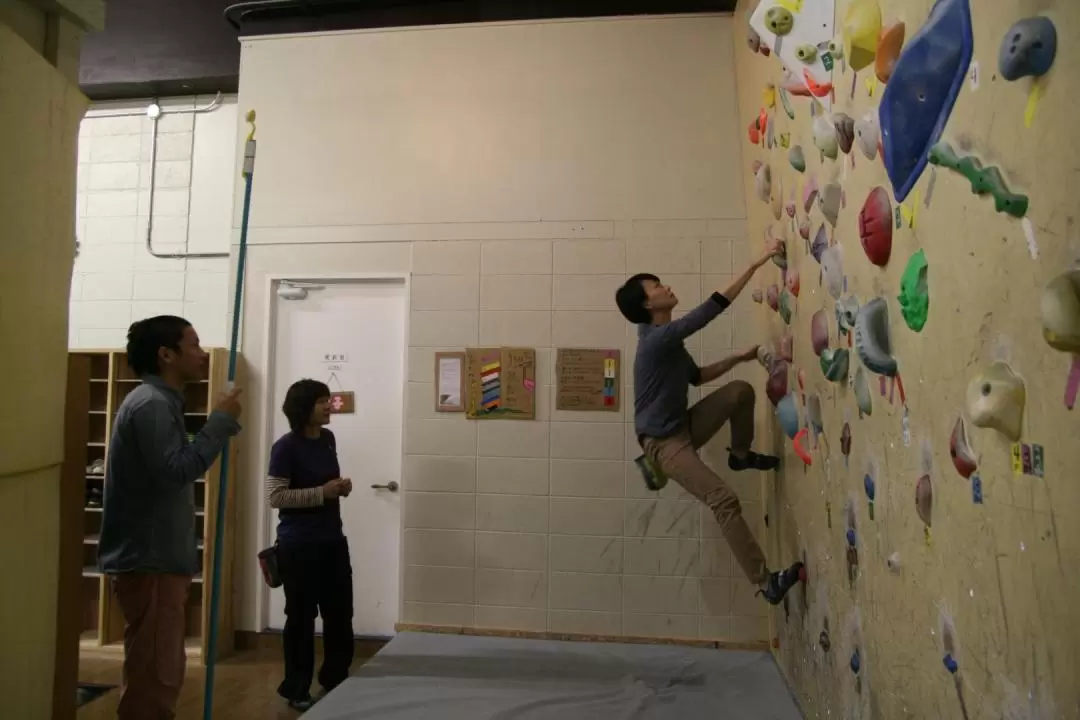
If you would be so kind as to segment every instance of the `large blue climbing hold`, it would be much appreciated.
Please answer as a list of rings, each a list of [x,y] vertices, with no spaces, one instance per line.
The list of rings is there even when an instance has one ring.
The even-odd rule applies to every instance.
[[[925,23],[904,48],[883,94],[879,113],[884,160],[897,202],[903,202],[918,180],[927,163],[930,148],[940,139],[959,93],[964,83],[973,52],[973,38],[969,0],[937,0]]]

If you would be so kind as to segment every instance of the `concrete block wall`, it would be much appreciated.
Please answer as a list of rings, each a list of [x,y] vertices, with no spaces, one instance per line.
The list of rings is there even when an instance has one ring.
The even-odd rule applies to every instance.
[[[223,346],[227,340],[228,258],[194,259],[160,259],[146,250],[146,233],[150,208],[151,121],[143,113],[151,100],[100,104],[89,110],[80,127],[76,220],[76,235],[80,247],[72,278],[69,346],[74,349],[123,347],[130,322],[159,313],[186,316],[196,327],[204,346]],[[156,252],[229,252],[237,124],[235,97],[225,97],[221,106],[209,113],[175,113],[209,105],[213,95],[159,100],[164,113],[159,120],[153,220],[153,245]]]

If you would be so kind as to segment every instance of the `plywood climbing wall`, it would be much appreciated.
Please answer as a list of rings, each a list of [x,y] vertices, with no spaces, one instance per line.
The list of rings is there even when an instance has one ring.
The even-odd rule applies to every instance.
[[[974,52],[942,136],[957,154],[922,172],[899,208],[880,150],[871,161],[855,146],[829,160],[816,147],[810,98],[788,96],[793,119],[768,87],[782,85],[781,63],[736,41],[740,115],[744,129],[764,112],[768,127],[755,145],[745,136],[743,157],[752,243],[763,243],[768,234],[787,239],[789,273],[798,273],[798,297],[789,291],[790,324],[765,304],[756,306],[767,342],[794,337],[794,357],[789,376],[801,428],[810,426],[803,442],[812,464],[806,467],[771,411],[762,430],[784,454],[784,469],[769,496],[769,554],[773,566],[805,556],[810,582],[771,614],[778,659],[809,718],[1078,718],[1080,712],[1080,410],[1067,410],[1064,398],[1072,357],[1049,347],[1043,336],[1039,302],[1046,284],[1080,260],[1080,205],[1076,197],[1080,150],[1073,127],[1080,88],[1080,5],[1070,0],[993,2],[970,2]],[[812,341],[812,318],[822,310],[830,349],[849,349],[849,338],[838,333],[837,305],[811,244],[822,226],[826,264],[841,300],[862,306],[879,297],[885,305],[897,380],[867,368],[852,342],[847,369],[838,359],[823,368]],[[1007,83],[998,72],[998,51],[1011,24],[1036,13],[1051,18],[1058,32],[1057,62],[1035,89],[1030,78]],[[972,407],[967,396],[971,382],[997,361],[1023,381],[1025,400],[1018,447],[1005,434],[982,424],[982,387],[1006,398],[1017,383],[1006,371],[975,384]],[[842,60],[835,67],[832,111],[858,120],[879,107],[885,88],[872,65],[856,73]],[[949,165],[977,174],[967,156],[999,169],[1010,191],[1030,196],[1026,222],[996,210],[993,197],[973,195],[971,182]],[[930,14],[931,0],[880,0],[883,22],[904,21],[907,47]],[[921,251],[928,266],[929,313],[920,332],[909,328],[902,313],[918,296],[918,258],[904,279],[910,258]],[[903,123],[934,116],[934,100],[917,79],[907,87],[909,100],[891,126],[899,143]],[[876,187],[881,218],[868,213],[874,259],[884,261],[881,239],[891,227],[891,249],[882,267],[874,264],[860,242],[859,212]],[[950,437],[960,417],[976,461],[978,483],[959,472],[950,455]],[[768,266],[756,276],[757,290],[786,287],[780,268]],[[836,227],[816,201],[805,212],[803,190],[813,177]],[[871,414],[861,416],[854,381],[861,368],[868,392]],[[835,28],[841,34],[851,0],[836,0]],[[738,26],[744,35],[754,2],[739,2]],[[806,171],[799,173],[788,159],[794,145],[803,150]],[[952,78],[938,61],[922,85]],[[770,165],[769,188],[754,178],[757,162]],[[892,94],[904,90],[894,74]]]

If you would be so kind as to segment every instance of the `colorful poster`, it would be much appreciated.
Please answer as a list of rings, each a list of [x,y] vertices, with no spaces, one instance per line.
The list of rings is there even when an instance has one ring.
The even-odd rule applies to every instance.
[[[535,419],[535,350],[526,348],[471,348],[466,351],[467,394],[466,405],[466,416],[471,419]]]

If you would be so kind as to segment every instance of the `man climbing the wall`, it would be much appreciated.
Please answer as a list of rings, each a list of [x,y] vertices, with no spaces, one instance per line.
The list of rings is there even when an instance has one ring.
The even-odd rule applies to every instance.
[[[742,515],[739,500],[723,479],[701,460],[697,452],[726,422],[731,421],[731,445],[728,466],[732,471],[777,469],[780,459],[752,451],[755,396],[752,385],[737,379],[715,390],[692,407],[688,407],[688,385],[700,386],[719,378],[741,363],[762,359],[758,346],[704,367],[699,368],[684,346],[684,340],[702,329],[729,307],[759,268],[785,249],[781,240],[768,243],[765,253],[723,292],[714,292],[704,303],[677,320],[671,319],[678,297],[653,274],[634,274],[616,293],[616,303],[625,318],[638,326],[638,342],[634,370],[635,392],[635,429],[644,454],[636,460],[648,487],[656,492],[664,487],[669,476],[712,510],[734,555],[746,575],[768,602],[776,606],[799,580],[803,563],[796,563],[784,571],[769,572],[764,555]]]

